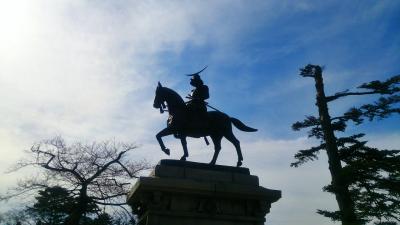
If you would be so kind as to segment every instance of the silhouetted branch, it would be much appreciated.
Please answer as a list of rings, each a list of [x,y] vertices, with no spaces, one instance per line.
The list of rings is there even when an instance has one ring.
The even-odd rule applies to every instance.
[[[317,159],[318,159],[317,153],[318,155],[319,151],[325,149],[326,145],[327,144],[321,144],[321,145],[304,150],[299,150],[298,153],[296,153],[294,157],[298,160],[297,161],[293,163],[291,163],[290,167],[297,167],[309,161],[313,161]]]
[[[96,201],[92,201],[95,203],[100,205],[111,206],[123,206],[128,204],[126,202],[122,203],[111,203]]]
[[[5,197],[10,198],[38,189],[42,189],[56,185],[63,187],[77,200],[77,205],[68,220],[68,224],[76,224],[85,212],[85,208],[90,207],[94,199],[96,204],[115,206],[125,205],[126,201],[122,198],[128,193],[128,186],[138,173],[152,167],[145,161],[134,162],[126,157],[128,152],[136,148],[136,146],[132,144],[117,143],[112,141],[99,143],[86,144],[76,143],[68,147],[62,138],[56,137],[33,145],[29,152],[33,157],[25,161],[21,161],[14,167],[13,171],[29,166],[37,166],[43,169],[40,177],[44,177],[48,184],[41,180],[31,182],[27,179],[17,185],[13,192],[9,192]]]
[[[294,131],[298,131],[302,129],[314,126],[319,126],[320,124],[320,122],[318,118],[314,116],[306,116],[306,119],[300,122],[301,121],[295,122],[296,123],[292,124],[292,128]]]
[[[390,95],[400,91],[400,87],[394,86],[400,83],[400,75],[397,75],[390,78],[384,82],[378,81],[374,81],[360,85],[358,88],[363,89],[369,89],[372,91],[356,92],[349,92],[349,90],[337,93],[332,96],[327,96],[325,101],[329,102],[337,99],[342,97],[351,96],[369,95],[373,94]]]
[[[336,94],[332,96],[328,96],[326,97],[326,101],[329,102],[337,99],[342,97],[349,96],[358,96],[363,95],[380,94],[388,94],[381,91],[370,91],[368,92],[342,92],[336,93]]]

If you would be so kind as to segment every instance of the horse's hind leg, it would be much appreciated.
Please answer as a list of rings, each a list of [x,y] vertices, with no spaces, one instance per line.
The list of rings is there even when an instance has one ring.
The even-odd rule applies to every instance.
[[[221,149],[221,142],[222,136],[220,135],[211,135],[211,138],[214,144],[214,147],[215,151],[212,159],[210,163],[211,165],[215,165],[220,151]]]
[[[233,133],[231,131],[224,135],[235,147],[237,152],[238,157],[237,166],[238,167],[240,167],[242,164],[243,158],[242,154],[239,140],[235,137]]]
[[[156,137],[158,141],[161,148],[161,149],[165,154],[170,155],[170,150],[167,148],[165,146],[162,140],[162,137],[167,136],[173,134],[172,130],[168,128],[166,128],[164,129],[157,134]]]
[[[186,161],[186,157],[188,157],[189,156],[187,146],[186,136],[183,136],[180,138],[184,153],[184,154],[181,158],[180,160],[185,161]]]

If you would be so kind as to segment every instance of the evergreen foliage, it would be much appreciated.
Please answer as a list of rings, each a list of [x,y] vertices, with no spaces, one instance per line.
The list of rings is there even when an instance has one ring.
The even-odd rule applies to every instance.
[[[72,196],[70,192],[66,189],[58,186],[48,187],[43,190],[39,190],[38,194],[35,198],[35,202],[32,207],[27,207],[26,212],[31,216],[33,221],[40,224],[45,225],[59,225],[63,224],[69,215],[73,213],[74,209],[78,204],[78,199]],[[98,206],[92,202],[88,204],[88,205],[81,220],[80,224],[85,225],[97,224],[112,225],[112,220],[111,216],[106,213],[102,212]]]
[[[36,218],[36,221],[40,221],[41,224],[46,225],[57,225],[63,223],[68,216],[68,215],[72,213],[73,209],[76,204],[76,200],[70,194],[67,189],[61,187],[55,186],[53,187],[48,187],[43,190],[38,190],[38,196],[35,197],[36,201],[33,206],[28,208],[29,213]]]
[[[333,212],[318,209],[318,213],[330,218],[335,221],[341,221],[343,225],[364,224],[371,222],[377,225],[392,225],[400,222],[400,150],[382,150],[367,146],[366,141],[362,141],[364,134],[355,134],[348,136],[338,134],[344,133],[349,122],[359,126],[367,120],[383,119],[393,115],[400,114],[400,75],[394,76],[384,81],[373,81],[360,85],[357,92],[346,90],[330,96],[325,96],[321,66],[310,64],[299,70],[301,76],[314,78],[316,84],[318,116],[307,116],[305,120],[297,122],[292,125],[293,130],[309,129],[308,136],[320,140],[320,145],[299,151],[295,156],[296,161],[290,165],[296,167],[310,161],[317,160],[320,151],[327,151],[328,161],[332,179],[332,183],[326,186],[322,190],[335,194],[340,210]],[[342,115],[330,118],[328,103],[348,96],[362,96],[365,95],[380,95],[379,99],[374,102],[351,108]]]

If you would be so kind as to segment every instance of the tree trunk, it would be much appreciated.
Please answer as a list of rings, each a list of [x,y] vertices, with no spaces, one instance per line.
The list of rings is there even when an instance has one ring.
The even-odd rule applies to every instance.
[[[317,100],[316,104],[318,108],[321,125],[323,131],[326,144],[326,148],[328,159],[329,168],[331,176],[332,181],[331,182],[338,205],[341,213],[341,217],[342,225],[358,225],[360,224],[356,217],[354,207],[354,203],[351,197],[347,183],[343,176],[342,171],[342,167],[340,159],[335,135],[332,126],[325,94],[321,68],[318,65],[314,74],[315,84],[316,89],[317,93],[316,100]]]
[[[83,186],[81,190],[80,189],[80,194],[78,200],[76,208],[72,211],[71,215],[66,219],[65,225],[79,225],[80,220],[87,210],[88,205],[87,186]]]

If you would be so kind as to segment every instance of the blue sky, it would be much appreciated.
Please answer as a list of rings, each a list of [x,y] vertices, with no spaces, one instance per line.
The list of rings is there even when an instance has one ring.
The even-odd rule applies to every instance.
[[[336,204],[333,197],[321,191],[321,187],[330,181],[325,157],[298,169],[289,167],[297,150],[311,146],[315,141],[306,139],[306,132],[293,132],[290,128],[292,123],[316,112],[313,80],[299,77],[297,69],[309,63],[325,65],[324,78],[327,92],[331,94],[371,80],[384,79],[400,73],[400,1],[394,1],[142,1],[77,1],[22,0],[18,1],[1,1],[0,6],[0,93],[3,97],[0,109],[0,174],[1,191],[14,184],[18,177],[26,175],[27,171],[12,175],[3,172],[23,155],[23,151],[36,141],[60,135],[71,141],[88,141],[110,139],[135,142],[141,145],[134,157],[143,157],[154,163],[164,158],[154,138],[155,133],[165,126],[166,116],[151,108],[157,81],[176,90],[183,96],[190,92],[189,78],[184,75],[208,66],[201,76],[210,89],[210,104],[258,129],[258,133],[235,132],[241,141],[245,159],[244,166],[249,167],[253,174],[258,175],[263,186],[283,190],[283,198],[273,206],[267,220],[276,225],[303,224],[333,224],[315,213],[316,209],[335,209]],[[387,148],[398,148],[400,144],[399,116],[386,120],[349,128],[350,132],[367,132],[372,145]],[[198,139],[189,139],[190,161],[209,162],[213,150]],[[331,114],[343,112],[349,107],[363,103],[365,99],[350,98],[331,104]],[[218,163],[228,165],[236,164],[233,147],[225,142]],[[171,158],[179,158],[182,153],[178,141],[166,137],[166,143],[172,150]]]

